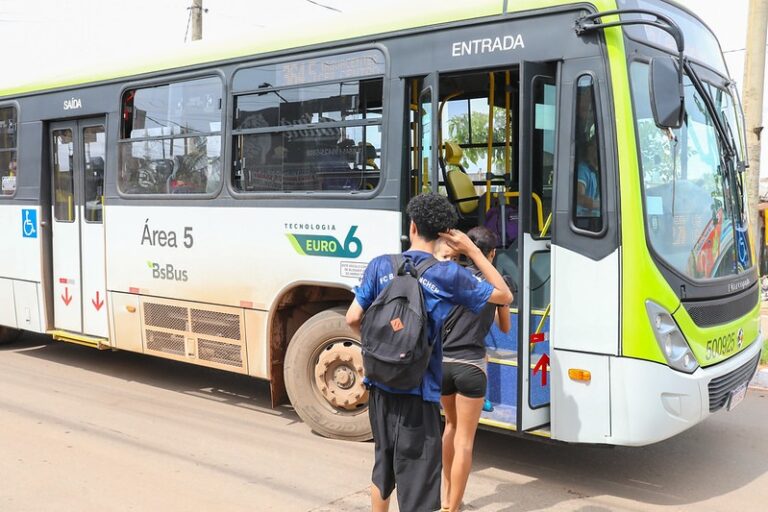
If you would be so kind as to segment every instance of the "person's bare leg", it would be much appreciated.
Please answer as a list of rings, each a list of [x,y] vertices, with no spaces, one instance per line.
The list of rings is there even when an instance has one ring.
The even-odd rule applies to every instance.
[[[371,508],[372,512],[388,512],[389,504],[391,496],[386,499],[382,498],[380,491],[376,485],[372,483],[371,488]]]
[[[445,417],[445,427],[442,438],[442,462],[443,466],[442,473],[441,498],[441,505],[443,509],[448,508],[450,487],[451,485],[450,479],[452,463],[454,458],[454,440],[456,429],[456,403],[455,405],[456,394],[441,397],[441,403]]]
[[[484,401],[484,398],[470,398],[457,394],[455,401],[455,406],[457,422],[454,438],[454,451],[450,476],[449,511],[454,512],[458,511],[462,501],[472,464],[472,455],[475,436]]]

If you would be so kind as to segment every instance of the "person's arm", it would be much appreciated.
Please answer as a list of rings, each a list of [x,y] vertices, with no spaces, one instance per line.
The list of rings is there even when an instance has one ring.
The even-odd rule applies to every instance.
[[[509,332],[511,328],[510,310],[508,305],[498,305],[496,311],[496,322],[500,330],[505,334]]]
[[[588,209],[600,209],[599,200],[589,197],[586,193],[586,188],[585,184],[581,180],[577,184],[577,203],[578,205]]]
[[[440,233],[440,237],[444,238],[455,250],[471,259],[477,269],[481,271],[486,281],[494,288],[488,302],[499,305],[509,305],[513,300],[513,295],[503,278],[492,264],[483,254],[467,235],[459,230],[453,229],[446,233]]]
[[[359,337],[360,331],[361,322],[364,312],[363,308],[359,305],[356,299],[354,299],[351,304],[346,314],[346,323]]]
[[[370,262],[366,268],[360,283],[353,291],[355,295],[345,317],[347,325],[359,336],[362,319],[365,311],[372,303],[375,299],[378,293],[375,285],[376,281],[377,270],[380,258],[377,258]]]

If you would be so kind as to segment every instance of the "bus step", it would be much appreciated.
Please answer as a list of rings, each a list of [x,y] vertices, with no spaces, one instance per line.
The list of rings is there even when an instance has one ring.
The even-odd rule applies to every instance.
[[[60,330],[52,330],[47,332],[54,340],[67,342],[102,350],[107,350],[111,349],[108,339]]]

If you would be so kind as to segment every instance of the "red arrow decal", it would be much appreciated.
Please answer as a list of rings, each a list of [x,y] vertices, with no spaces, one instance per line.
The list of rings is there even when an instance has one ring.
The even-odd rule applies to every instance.
[[[541,371],[541,383],[542,387],[547,385],[547,376],[548,368],[550,360],[548,355],[544,353],[535,366],[533,370],[534,375],[540,371]]]
[[[65,294],[60,296],[62,299],[66,306],[68,306],[71,302],[73,297],[69,295],[69,292],[68,287],[65,287]]]
[[[100,300],[100,296],[99,291],[98,292],[97,290],[95,299],[92,299],[92,303],[96,310],[99,311],[104,304],[104,300]]]

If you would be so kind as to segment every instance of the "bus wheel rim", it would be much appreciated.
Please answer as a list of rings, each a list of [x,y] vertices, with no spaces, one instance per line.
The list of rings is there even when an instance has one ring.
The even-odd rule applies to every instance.
[[[356,411],[368,402],[368,392],[363,382],[364,373],[363,372],[362,353],[358,344],[348,340],[334,340],[320,353],[315,366],[315,383],[320,394],[332,407],[349,411]]]

